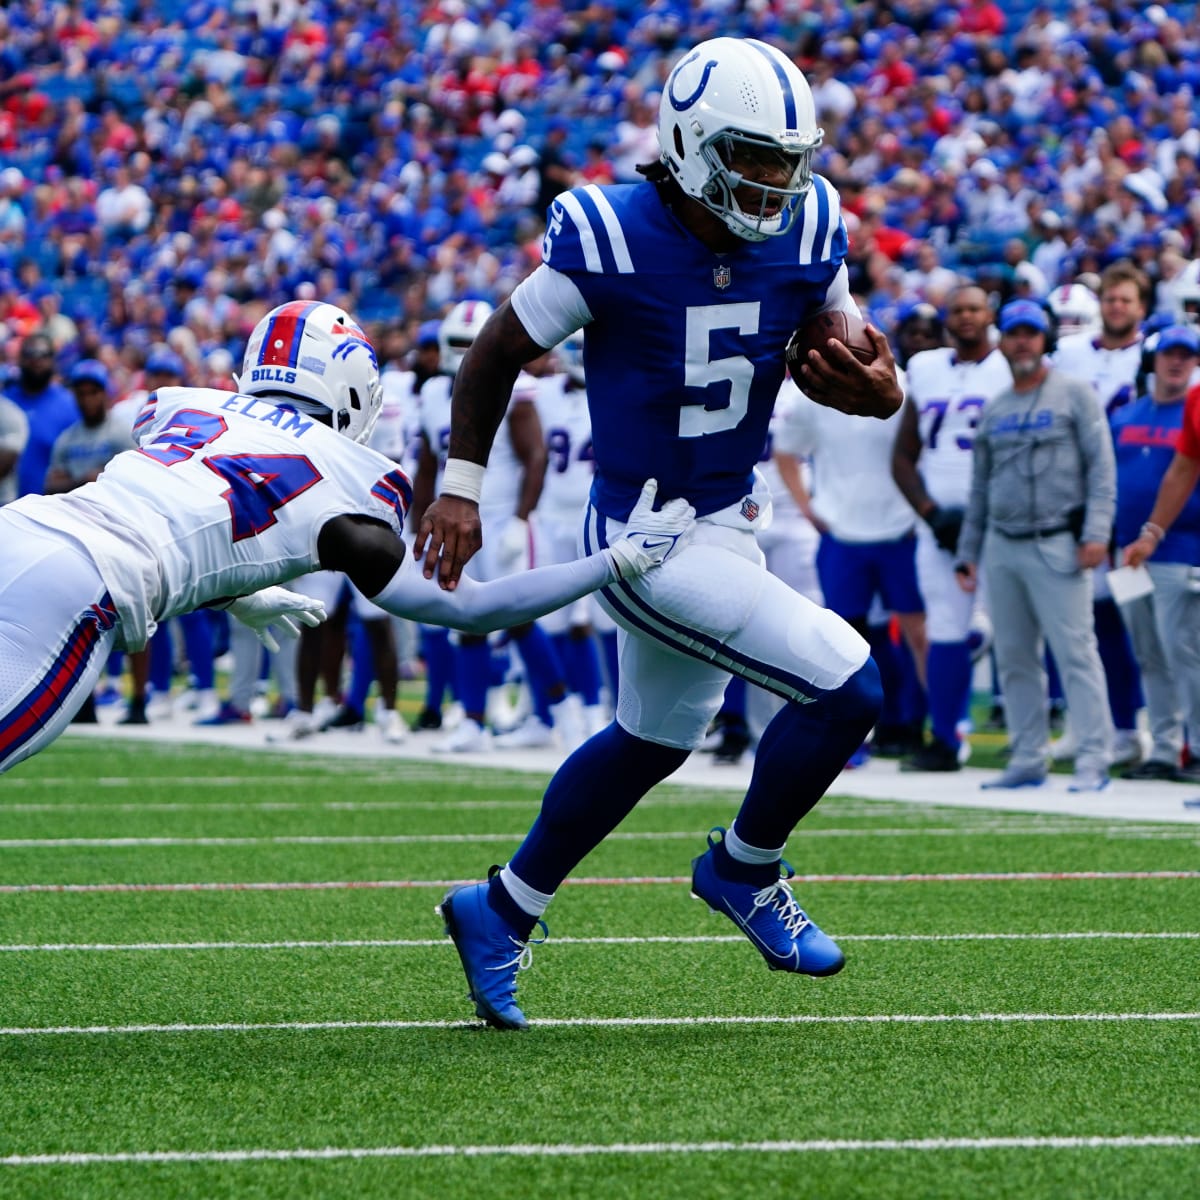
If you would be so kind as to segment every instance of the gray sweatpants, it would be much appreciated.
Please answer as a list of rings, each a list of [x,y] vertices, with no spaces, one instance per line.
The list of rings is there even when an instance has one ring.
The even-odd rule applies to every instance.
[[[1011,767],[1017,770],[1043,770],[1049,750],[1046,674],[1043,663],[1044,641],[1049,643],[1061,677],[1072,726],[1077,739],[1076,770],[1106,772],[1111,760],[1112,728],[1104,675],[1093,628],[1091,573],[1077,566],[1077,544],[1069,532],[1038,539],[1013,540],[991,531],[986,535],[982,557],[994,628],[994,645],[1012,750]]]
[[[1191,591],[1190,576],[1192,568],[1185,564],[1150,562],[1146,564],[1154,584],[1153,594],[1120,606],[1140,669],[1153,745],[1151,758],[1176,765],[1185,735],[1194,752],[1200,751],[1200,592]]]

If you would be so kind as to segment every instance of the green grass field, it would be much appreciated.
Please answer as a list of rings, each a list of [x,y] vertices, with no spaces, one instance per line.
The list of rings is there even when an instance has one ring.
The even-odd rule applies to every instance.
[[[25,1197],[654,1197],[1190,1197],[1200,1196],[1200,860],[1198,828],[827,798],[788,847],[802,904],[848,953],[848,968],[826,981],[772,974],[732,927],[690,898],[686,876],[710,826],[731,820],[731,793],[661,786],[586,863],[548,912],[551,935],[520,984],[531,1031],[502,1035],[475,1022],[457,958],[433,910],[449,880],[475,878],[511,852],[535,812],[544,778],[437,764],[319,758],[65,739],[0,783],[0,1197]]]

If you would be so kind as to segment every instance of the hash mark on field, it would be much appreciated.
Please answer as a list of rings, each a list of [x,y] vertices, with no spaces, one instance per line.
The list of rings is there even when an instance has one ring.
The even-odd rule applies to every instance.
[[[0,885],[0,894],[53,893],[114,893],[244,891],[436,889],[477,882],[475,878],[455,879],[332,881],[224,881],[161,883],[37,883]],[[907,874],[797,874],[792,881],[795,885],[816,884],[853,884],[1106,881],[1200,880],[1200,870],[1160,870],[1156,871],[982,872]],[[690,876],[636,876],[632,877],[590,877],[568,878],[564,886],[690,885]]]
[[[453,945],[446,937],[436,938],[406,939],[281,940],[256,942],[208,941],[168,943],[72,943],[0,944],[0,953],[121,952],[320,950],[395,948],[449,948]],[[1079,931],[1075,932],[1031,932],[1011,933],[995,932],[940,934],[835,934],[839,942],[889,943],[898,942],[1051,941],[1096,940],[1200,940],[1200,932]],[[564,937],[548,939],[547,945],[648,945],[741,944],[746,939],[740,934],[725,935],[679,935]]]
[[[572,1157],[723,1153],[770,1153],[941,1152],[990,1150],[1184,1148],[1200,1145],[1200,1137],[1188,1135],[1121,1135],[1113,1136],[970,1137],[925,1139],[829,1139],[802,1141],[727,1142],[723,1141],[568,1144],[439,1145],[376,1147],[265,1148],[189,1151],[148,1151],[14,1155],[0,1158],[2,1166],[72,1166],[217,1162],[226,1163],[269,1161],[323,1161],[353,1159],[471,1157]]]
[[[975,1023],[979,1024],[1135,1022],[1187,1022],[1200,1020],[1200,1011],[1190,1012],[1100,1013],[857,1014],[839,1015],[806,1014],[731,1016],[572,1018],[531,1018],[530,1025],[541,1028],[604,1028],[769,1025],[939,1024]],[[244,1023],[238,1022],[109,1025],[0,1028],[0,1036],[174,1034],[197,1033],[326,1032],[362,1030],[426,1030],[486,1028],[481,1022],[438,1020],[329,1020],[325,1021]]]

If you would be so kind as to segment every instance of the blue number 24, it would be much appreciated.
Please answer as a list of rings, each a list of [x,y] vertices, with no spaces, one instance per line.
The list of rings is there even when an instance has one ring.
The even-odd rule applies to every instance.
[[[277,510],[321,480],[320,473],[305,455],[228,454],[207,456],[201,461],[231,486],[221,495],[230,508],[232,537],[234,543],[259,534],[275,524]],[[191,458],[195,452],[217,439],[228,427],[224,418],[210,412],[182,409],[159,435],[159,440],[141,449],[142,454],[168,467],[174,466]]]

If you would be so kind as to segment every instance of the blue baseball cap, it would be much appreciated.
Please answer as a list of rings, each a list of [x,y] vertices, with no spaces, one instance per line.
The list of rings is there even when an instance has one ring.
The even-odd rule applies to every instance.
[[[421,324],[417,332],[416,343],[417,347],[437,346],[440,326],[440,322],[436,320],[430,320]]]
[[[100,360],[86,359],[76,363],[70,372],[68,379],[69,384],[73,386],[82,383],[90,382],[100,386],[107,394],[110,386],[110,379],[107,367]]]
[[[148,373],[170,374],[182,377],[185,373],[185,368],[182,358],[174,351],[166,347],[161,347],[151,351],[145,363],[144,370]]]
[[[1191,355],[1200,355],[1200,333],[1193,326],[1177,324],[1168,327],[1159,334],[1155,348],[1156,353],[1172,349],[1183,348]]]
[[[1044,308],[1036,302],[1029,300],[1017,300],[1007,304],[1000,311],[997,323],[1001,333],[1007,333],[1020,326],[1030,327],[1045,334],[1050,330],[1049,318]]]

